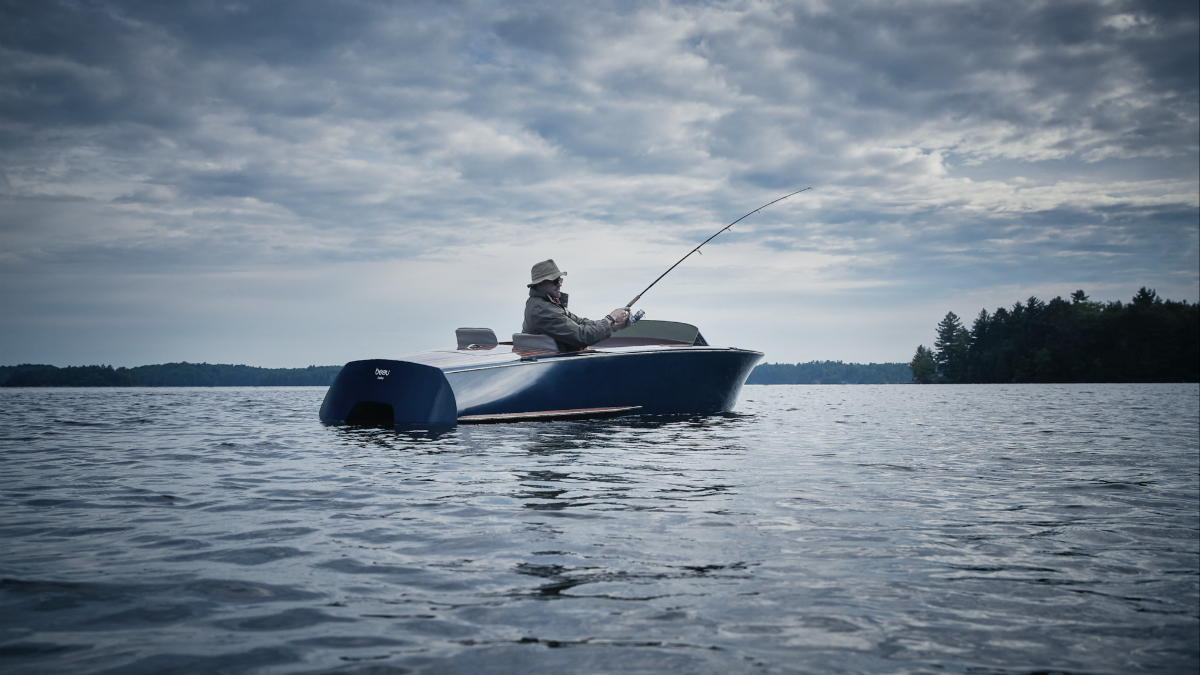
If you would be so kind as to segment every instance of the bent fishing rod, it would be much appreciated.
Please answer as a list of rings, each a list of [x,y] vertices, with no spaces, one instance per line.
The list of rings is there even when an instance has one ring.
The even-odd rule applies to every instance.
[[[635,303],[656,284],[671,271],[694,253],[699,252],[699,249],[720,234],[724,232],[745,218],[765,208],[778,202],[800,193],[812,189],[809,187],[789,194],[768,203],[744,215],[723,228],[696,247],[672,266],[652,283],[644,290],[633,298],[625,307],[630,308]]]

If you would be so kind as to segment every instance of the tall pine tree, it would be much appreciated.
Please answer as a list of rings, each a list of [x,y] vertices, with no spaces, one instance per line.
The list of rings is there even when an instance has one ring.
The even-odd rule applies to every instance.
[[[966,375],[968,354],[972,335],[963,326],[959,318],[952,312],[948,312],[945,318],[938,324],[934,355],[934,359],[937,365],[938,373],[945,382],[952,383],[964,380]]]

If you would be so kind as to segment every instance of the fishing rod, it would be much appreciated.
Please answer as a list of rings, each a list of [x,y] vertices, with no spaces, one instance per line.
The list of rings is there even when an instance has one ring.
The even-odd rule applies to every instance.
[[[644,290],[633,298],[625,307],[630,308],[635,303],[649,290],[671,271],[694,253],[697,253],[701,247],[745,218],[773,204],[810,189],[810,187],[789,194],[768,203],[746,214],[723,228],[696,247],[672,266],[652,283]],[[637,320],[632,318],[631,323]]]

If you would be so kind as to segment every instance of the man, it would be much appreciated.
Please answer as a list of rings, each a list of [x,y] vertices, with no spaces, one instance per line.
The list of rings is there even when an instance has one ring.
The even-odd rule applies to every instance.
[[[556,341],[559,351],[578,351],[603,340],[629,325],[629,311],[623,307],[614,310],[602,320],[594,321],[576,316],[567,310],[568,294],[560,292],[565,272],[560,271],[554,261],[550,259],[538,263],[532,267],[529,297],[526,304],[522,332],[550,336]]]

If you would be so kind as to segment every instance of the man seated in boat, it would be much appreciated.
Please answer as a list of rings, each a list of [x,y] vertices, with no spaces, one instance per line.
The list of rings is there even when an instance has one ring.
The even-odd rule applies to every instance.
[[[556,341],[559,351],[578,351],[607,338],[614,332],[629,327],[629,314],[627,308],[621,307],[614,310],[599,321],[578,317],[567,310],[568,294],[560,292],[565,272],[560,271],[554,261],[550,259],[538,263],[532,267],[529,296],[525,308],[522,332],[550,336]]]

